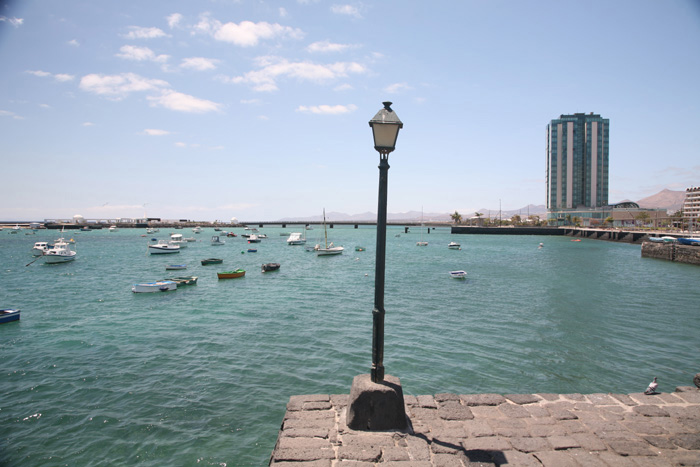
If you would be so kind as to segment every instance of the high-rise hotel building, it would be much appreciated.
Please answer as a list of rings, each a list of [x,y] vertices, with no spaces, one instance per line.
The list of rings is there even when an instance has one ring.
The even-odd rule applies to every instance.
[[[583,218],[595,218],[600,219],[609,214],[608,200],[609,156],[609,120],[595,114],[576,113],[572,115],[562,115],[557,119],[552,120],[547,126],[546,171],[546,203],[549,223],[560,223],[575,216]]]

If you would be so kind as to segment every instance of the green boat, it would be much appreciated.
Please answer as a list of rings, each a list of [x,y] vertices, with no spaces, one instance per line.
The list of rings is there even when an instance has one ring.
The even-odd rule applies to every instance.
[[[238,270],[221,272],[217,273],[218,279],[240,278],[241,277],[245,276],[246,271],[242,269],[236,269]]]
[[[201,264],[204,265],[219,264],[223,263],[223,259],[213,258],[209,258],[207,259],[201,260]]]

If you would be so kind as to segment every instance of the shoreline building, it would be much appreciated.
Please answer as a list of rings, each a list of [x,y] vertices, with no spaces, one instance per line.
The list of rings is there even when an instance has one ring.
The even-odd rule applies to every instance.
[[[691,187],[686,189],[686,194],[682,210],[684,222],[690,232],[698,229],[697,228],[700,223],[700,187]]]
[[[591,219],[597,219],[593,223],[601,222],[610,215],[611,208],[608,204],[609,184],[609,120],[591,112],[590,114],[578,113],[571,115],[562,115],[557,119],[553,119],[547,126],[546,167],[546,197],[547,219],[551,225],[563,225],[575,217],[581,218],[586,224]]]

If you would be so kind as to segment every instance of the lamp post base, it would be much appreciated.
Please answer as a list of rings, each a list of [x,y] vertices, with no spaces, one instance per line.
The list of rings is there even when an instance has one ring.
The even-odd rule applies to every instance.
[[[403,394],[399,378],[390,375],[386,375],[383,382],[379,383],[372,382],[370,373],[356,376],[353,380],[347,412],[346,421],[348,427],[353,430],[374,431],[405,430],[408,426],[405,410]]]

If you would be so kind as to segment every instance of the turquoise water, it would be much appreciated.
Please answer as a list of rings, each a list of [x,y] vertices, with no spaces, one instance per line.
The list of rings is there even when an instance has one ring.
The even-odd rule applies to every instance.
[[[226,238],[226,246],[210,247],[211,228],[198,235],[182,229],[179,233],[199,239],[177,255],[148,255],[143,230],[65,232],[76,240],[76,262],[49,266],[34,260],[29,251],[35,241],[56,239],[56,231],[41,231],[33,236],[0,232],[0,307],[22,308],[22,321],[0,325],[0,465],[266,465],[290,395],[349,392],[353,376],[370,371],[374,284],[375,229],[338,227],[328,231],[332,241],[347,248],[343,256],[317,257],[300,246],[288,246],[280,233],[292,228],[260,229],[269,236],[250,254],[244,238]],[[576,392],[639,392],[656,376],[664,393],[692,382],[700,352],[699,267],[641,258],[640,246],[556,237],[451,235],[448,228],[425,234],[429,247],[415,247],[419,235],[390,227],[387,251],[385,367],[388,373],[400,377],[406,394]],[[131,284],[161,279],[170,275],[198,275],[199,284],[164,293],[132,294]],[[240,267],[248,270],[244,279],[217,280],[215,272]],[[261,274],[261,263],[281,262],[280,271]],[[224,257],[224,265],[200,266],[199,260],[210,257]],[[450,279],[448,270],[468,270],[468,280]],[[165,264],[188,264],[187,271],[165,271]],[[446,249],[451,240],[461,241],[462,250]],[[311,244],[323,230],[308,231]],[[358,244],[367,248],[364,252],[353,251]]]

